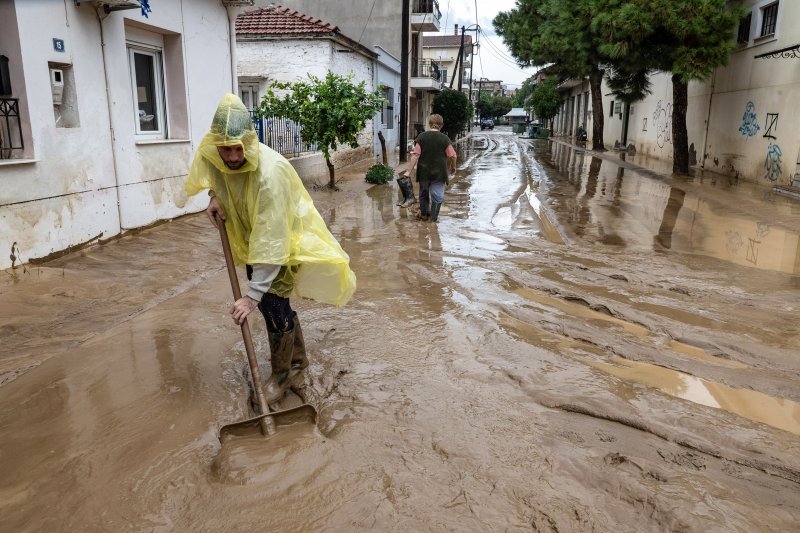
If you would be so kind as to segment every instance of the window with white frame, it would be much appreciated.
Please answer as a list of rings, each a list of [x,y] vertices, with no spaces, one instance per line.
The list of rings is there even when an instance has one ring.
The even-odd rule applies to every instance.
[[[130,96],[131,114],[136,144],[143,144],[165,140],[181,142],[190,140],[188,101],[182,35],[151,26],[147,28],[140,24],[134,24],[126,19],[125,26],[125,34],[131,90]]]
[[[167,137],[167,123],[165,115],[165,95],[162,50],[155,48],[151,48],[129,45],[128,49],[133,96],[135,131],[137,136],[163,139]]]
[[[760,36],[763,37],[773,35],[776,31],[778,15],[779,2],[775,2],[761,8],[761,27]]]

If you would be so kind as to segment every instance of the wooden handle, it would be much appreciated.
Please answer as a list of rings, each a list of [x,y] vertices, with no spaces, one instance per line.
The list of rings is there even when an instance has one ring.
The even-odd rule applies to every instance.
[[[252,381],[262,415],[269,414],[269,408],[264,394],[253,342],[246,317],[241,325],[242,333],[248,360]],[[242,296],[225,226],[225,221],[215,212],[215,217],[219,231],[224,253],[231,286],[235,300],[239,300]],[[273,435],[276,431],[275,424],[271,417],[263,416],[260,420],[263,435]]]

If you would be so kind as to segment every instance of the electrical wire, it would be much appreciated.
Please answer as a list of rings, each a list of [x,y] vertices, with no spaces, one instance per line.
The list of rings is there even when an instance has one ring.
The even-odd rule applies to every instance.
[[[518,69],[519,67],[516,61],[516,59],[509,55],[498,47],[498,46],[491,42],[490,37],[481,29],[480,31],[489,43],[489,44],[499,55],[499,56],[507,61],[513,63]]]
[[[505,65],[525,74],[532,75],[532,73],[524,70],[512,59],[503,52],[495,45],[491,41],[488,35],[487,35],[481,30],[484,37],[484,41],[488,43],[490,47],[486,48],[495,58],[499,60]]]
[[[377,0],[373,0],[367,19],[358,40],[358,44],[361,44],[361,40],[363,37],[365,30],[369,23]]]

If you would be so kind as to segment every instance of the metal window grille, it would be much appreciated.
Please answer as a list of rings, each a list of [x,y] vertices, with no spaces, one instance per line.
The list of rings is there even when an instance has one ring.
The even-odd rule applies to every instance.
[[[775,33],[779,3],[780,2],[776,2],[767,6],[762,9],[762,21],[761,36],[771,35]]]
[[[438,63],[429,59],[416,59],[414,61],[412,77],[417,77],[430,78],[436,80],[440,80],[441,74],[441,70]]]
[[[296,157],[304,153],[318,151],[318,144],[308,142],[303,139],[302,128],[299,124],[283,117],[257,117],[255,113],[251,111],[251,115],[259,140],[274,150],[287,157]]]
[[[10,159],[12,150],[23,150],[24,146],[19,107],[19,100],[15,98],[0,98],[0,159]]]
[[[747,15],[740,20],[739,29],[738,27],[737,43],[745,43],[749,41],[752,21],[752,13],[748,13]]]

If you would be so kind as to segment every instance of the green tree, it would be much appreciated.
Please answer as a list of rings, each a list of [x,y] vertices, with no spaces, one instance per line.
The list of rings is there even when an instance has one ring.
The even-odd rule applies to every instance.
[[[501,117],[511,111],[512,107],[512,101],[511,97],[501,96],[494,96],[491,101],[491,112],[492,116],[496,118]]]
[[[382,107],[384,101],[379,91],[373,92],[368,91],[365,82],[354,84],[351,76],[345,78],[329,71],[323,79],[308,74],[308,79],[294,82],[273,82],[268,88],[259,106],[259,115],[284,117],[300,124],[304,141],[318,144],[323,153],[329,172],[329,187],[335,189],[335,171],[331,159],[331,152],[335,151],[339,145],[347,145],[353,148],[358,147],[358,134]],[[276,91],[284,93],[279,95]]]
[[[492,95],[487,92],[481,92],[478,100],[475,107],[476,107],[480,118],[491,117],[492,115]]]
[[[516,107],[530,109],[530,105],[528,101],[529,98],[533,93],[536,84],[535,75],[525,79],[519,89],[517,90],[512,98],[512,107]]]
[[[672,73],[673,96],[672,123],[673,171],[686,174],[689,169],[689,155],[686,116],[688,105],[688,83],[692,80],[705,80],[719,66],[724,65],[736,45],[732,37],[743,13],[741,2],[726,0],[629,0],[597,14],[596,27],[604,36],[606,41],[602,46],[602,52],[620,64],[626,65],[629,89],[636,73],[646,69],[663,71]]]
[[[455,140],[457,136],[465,129],[473,114],[473,108],[472,104],[464,93],[458,90],[444,89],[435,96],[432,107],[433,112],[442,116],[444,123],[442,130],[451,140]]]
[[[551,77],[542,81],[536,85],[530,99],[531,106],[537,118],[541,119],[545,126],[558,112],[561,105],[561,98],[558,92],[556,80]]]
[[[589,78],[591,88],[593,120],[592,144],[594,150],[604,150],[603,134],[604,122],[601,85],[605,69],[611,60],[600,52],[603,34],[593,25],[596,14],[613,5],[625,3],[621,0],[517,0],[515,9],[499,13],[493,20],[494,25],[513,55],[522,66],[547,66],[550,72],[562,78]]]

